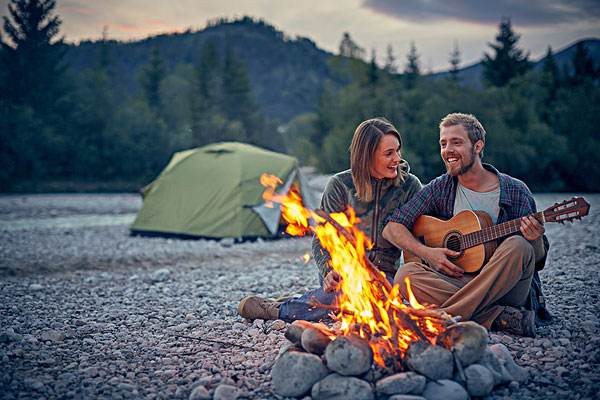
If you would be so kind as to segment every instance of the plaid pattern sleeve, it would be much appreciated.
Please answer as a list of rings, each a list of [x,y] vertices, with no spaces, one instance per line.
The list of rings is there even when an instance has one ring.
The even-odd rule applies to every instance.
[[[435,193],[440,191],[434,180],[418,192],[405,204],[396,208],[386,222],[393,222],[403,224],[407,229],[411,230],[417,218],[425,214],[432,214],[435,209],[435,205],[434,198],[439,195]]]

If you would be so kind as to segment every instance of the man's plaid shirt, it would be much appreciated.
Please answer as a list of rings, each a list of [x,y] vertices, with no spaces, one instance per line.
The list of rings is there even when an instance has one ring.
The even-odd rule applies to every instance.
[[[422,215],[428,215],[446,220],[453,216],[453,212],[458,178],[445,174],[430,182],[406,203],[395,210],[388,219],[388,221],[400,223],[411,230],[417,218]],[[483,164],[484,168],[496,174],[499,178],[500,192],[499,204],[500,208],[497,223],[500,223],[519,218],[536,212],[536,204],[528,187],[521,181],[508,175],[501,173],[489,164]]]

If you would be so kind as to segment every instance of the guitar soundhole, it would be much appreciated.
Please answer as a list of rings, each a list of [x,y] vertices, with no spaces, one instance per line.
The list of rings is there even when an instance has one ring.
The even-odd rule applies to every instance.
[[[456,233],[450,233],[447,237],[445,241],[445,247],[451,250],[459,252],[462,252],[461,245],[460,235]],[[448,257],[454,259],[459,258],[457,257]]]

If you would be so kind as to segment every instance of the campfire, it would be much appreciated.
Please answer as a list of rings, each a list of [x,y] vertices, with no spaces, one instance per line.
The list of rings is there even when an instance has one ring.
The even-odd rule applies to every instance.
[[[347,376],[361,376],[370,373],[371,383],[380,377],[419,372],[420,379],[413,377],[417,387],[403,393],[422,393],[428,380],[452,379],[457,371],[459,382],[466,382],[465,368],[482,359],[487,347],[487,330],[472,322],[462,323],[448,314],[435,310],[432,305],[420,304],[412,294],[408,278],[404,283],[409,294],[408,304],[402,300],[398,286],[392,286],[384,274],[371,264],[365,253],[373,244],[357,226],[358,220],[353,209],[349,208],[344,212],[328,214],[320,210],[312,210],[304,207],[298,189],[293,184],[288,193],[277,193],[275,188],[282,183],[276,176],[264,174],[259,178],[265,189],[263,196],[267,206],[280,205],[282,218],[286,224],[285,232],[295,237],[314,234],[330,255],[330,265],[342,278],[338,289],[339,295],[336,304],[328,305],[313,301],[312,306],[328,309],[334,322],[331,326],[305,321],[295,321],[288,329],[286,336],[298,349],[308,352],[301,355],[288,351],[282,353],[272,372],[274,389],[283,396],[302,396],[312,386],[313,397],[317,397],[320,390],[330,390],[328,381]],[[308,378],[293,369],[306,364],[309,356],[318,357],[311,361],[322,366],[314,366]],[[494,384],[503,380],[484,368],[491,375],[489,388],[475,389],[473,395],[491,391]],[[387,396],[398,393],[386,387],[387,383],[379,380],[375,392]],[[334,372],[340,376],[332,379],[329,370]],[[355,390],[373,391],[364,386]],[[322,363],[321,354],[325,360],[326,366]]]

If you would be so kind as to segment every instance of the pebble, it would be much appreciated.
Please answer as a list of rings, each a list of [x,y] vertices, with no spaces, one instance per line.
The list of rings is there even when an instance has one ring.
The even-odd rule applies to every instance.
[[[414,372],[402,372],[404,373],[399,373],[388,376],[378,381],[377,382],[375,387],[376,391],[379,396],[387,396],[397,394],[420,394],[424,391],[427,379],[425,377]]]
[[[335,373],[329,375],[315,384],[312,388],[311,395],[313,400],[374,400],[374,394],[372,388],[366,381],[355,377],[343,376]]]
[[[478,361],[483,354],[488,342],[488,332],[483,326],[471,321],[459,322],[448,328],[441,336],[438,342],[443,344],[447,349],[451,350],[461,363],[463,367],[467,366]]]
[[[313,266],[297,262],[298,255],[310,251],[310,239],[274,240],[233,244],[225,249],[218,241],[130,237],[127,223],[98,226],[86,223],[78,227],[54,228],[35,227],[13,230],[0,228],[0,260],[0,363],[11,371],[12,381],[0,367],[0,397],[15,398],[185,398],[192,389],[191,384],[206,376],[210,398],[223,377],[231,377],[240,389],[240,397],[251,399],[274,399],[270,372],[277,354],[286,341],[282,333],[267,322],[266,327],[275,337],[264,334],[263,326],[255,326],[260,332],[254,337],[245,333],[252,326],[237,315],[237,302],[249,293],[273,297],[302,292],[319,284]],[[530,379],[522,383],[510,381],[496,387],[486,400],[519,399],[593,398],[600,390],[598,374],[600,339],[599,333],[597,285],[600,280],[600,253],[597,236],[599,195],[585,194],[592,203],[592,214],[572,225],[547,224],[546,231],[551,243],[549,262],[540,273],[548,306],[555,319],[549,324],[538,327],[536,340],[496,332],[490,335],[490,343],[504,343],[515,361],[530,372]],[[5,219],[47,219],[50,209],[77,222],[78,215],[133,216],[142,202],[138,194],[111,195],[20,195],[0,196],[0,208]],[[219,344],[177,337],[169,328],[183,323],[191,326],[180,335],[217,339],[232,344]],[[117,374],[120,382],[136,383],[136,390],[128,391],[104,383]],[[565,195],[536,194],[539,210]],[[162,282],[152,282],[150,275],[163,267],[171,270],[168,279]],[[63,341],[41,340],[42,333],[50,329],[64,333]],[[43,386],[40,392],[25,383],[25,376],[31,376]],[[247,360],[241,365],[229,361],[240,354]],[[538,360],[543,357],[553,357],[554,361],[543,363]],[[43,285],[41,290],[29,289],[32,284]],[[15,337],[3,334],[10,327]],[[537,347],[542,354],[538,357],[531,347]]]
[[[490,394],[494,386],[494,377],[491,371],[479,364],[472,364],[465,369],[464,372],[466,379],[466,387],[470,395],[481,397]]]
[[[238,398],[239,394],[238,388],[234,386],[226,384],[220,384],[215,390],[213,400],[234,400]]]
[[[65,336],[64,332],[59,331],[55,330],[46,330],[40,335],[40,339],[43,341],[60,342],[64,341],[65,337]]]
[[[427,342],[421,341],[410,343],[405,357],[405,361],[409,368],[425,376],[430,379],[436,380],[443,379],[449,379],[453,377],[454,361],[452,353],[444,347],[431,345]]]
[[[442,379],[437,381],[429,381],[422,395],[426,400],[469,400],[469,395],[465,389],[459,384],[454,381],[445,379]]]
[[[151,280],[156,283],[166,281],[169,277],[171,273],[171,271],[167,268],[161,268],[151,273]]]
[[[326,335],[320,331],[313,328],[309,328],[304,330],[301,337],[301,344],[304,349],[308,352],[318,355],[322,355],[328,345],[332,340]]]
[[[271,373],[274,392],[282,396],[296,397],[301,396],[309,392],[314,384],[328,375],[328,370],[318,356],[307,353],[295,351],[288,351],[281,355],[281,356],[273,366]]]
[[[339,336],[328,344],[325,351],[325,357],[328,368],[335,372],[339,373],[340,375],[353,376],[359,375],[367,371],[371,366],[373,362],[373,353],[368,343],[364,340],[356,336]]]

